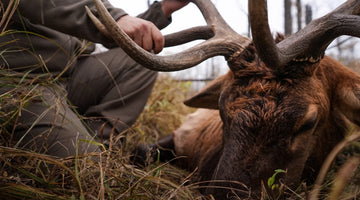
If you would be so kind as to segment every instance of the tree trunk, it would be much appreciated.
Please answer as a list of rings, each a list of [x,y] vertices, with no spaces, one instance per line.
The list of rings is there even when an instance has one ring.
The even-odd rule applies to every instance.
[[[308,3],[305,7],[305,16],[306,14],[305,19],[305,23],[308,24],[312,21],[312,8]]]
[[[284,0],[284,5],[285,13],[284,11],[285,25],[284,23],[285,27],[284,27],[285,29],[285,35],[289,35],[292,34],[292,23],[291,6],[291,0]]]
[[[301,0],[297,0],[296,4],[297,8],[297,19],[298,31],[302,29],[302,5]]]

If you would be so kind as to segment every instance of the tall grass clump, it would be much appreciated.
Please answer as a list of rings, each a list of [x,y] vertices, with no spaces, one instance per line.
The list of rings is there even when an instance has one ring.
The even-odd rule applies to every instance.
[[[161,76],[157,84],[146,108],[138,121],[127,135],[125,142],[118,144],[112,144],[100,154],[94,153],[86,155],[78,155],[63,159],[57,159],[50,156],[36,153],[29,150],[22,150],[15,147],[16,141],[10,142],[18,117],[31,99],[41,95],[35,91],[38,84],[52,84],[51,79],[27,76],[25,72],[21,78],[17,72],[15,77],[11,71],[1,69],[1,82],[13,88],[8,92],[0,96],[1,112],[0,175],[0,196],[6,199],[200,199],[200,194],[186,184],[189,182],[189,173],[179,169],[166,163],[156,163],[145,168],[139,168],[131,164],[129,157],[132,151],[139,142],[153,141],[180,125],[185,114],[191,111],[181,104],[175,105],[185,99],[184,91],[188,90],[189,84],[177,83],[170,78]],[[161,123],[162,120],[169,123]]]
[[[152,93],[151,97],[149,99],[147,104],[134,127],[134,131],[135,130],[140,133],[139,136],[142,136],[141,141],[146,142],[153,142],[161,137],[169,134],[173,131],[180,126],[185,116],[194,110],[184,105],[183,102],[186,99],[190,89],[191,83],[189,82],[179,82],[172,79],[169,75],[165,74],[161,74],[158,78]]]

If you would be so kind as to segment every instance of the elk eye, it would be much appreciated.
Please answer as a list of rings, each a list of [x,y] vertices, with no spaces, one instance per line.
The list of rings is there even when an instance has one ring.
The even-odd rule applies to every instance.
[[[316,125],[317,121],[317,117],[315,116],[316,117],[312,117],[306,120],[304,124],[299,128],[297,132],[298,134],[303,133],[312,129]]]
[[[298,130],[297,129],[297,134],[300,134],[310,130],[314,128],[318,121],[318,110],[316,105],[310,105],[306,114],[304,117],[303,123],[302,124]]]

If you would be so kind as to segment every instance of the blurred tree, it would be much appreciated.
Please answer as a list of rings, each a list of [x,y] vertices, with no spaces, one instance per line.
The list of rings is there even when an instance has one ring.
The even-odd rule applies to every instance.
[[[297,14],[297,19],[298,31],[301,30],[302,26],[302,5],[301,0],[296,0]]]
[[[312,21],[312,7],[308,4],[306,4],[305,9],[305,23],[308,24]]]
[[[285,35],[289,35],[292,34],[292,18],[291,9],[292,5],[291,0],[284,0],[284,28],[285,32],[284,33]]]

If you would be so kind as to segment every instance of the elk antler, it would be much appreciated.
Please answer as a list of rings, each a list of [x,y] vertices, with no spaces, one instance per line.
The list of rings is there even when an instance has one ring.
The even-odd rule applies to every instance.
[[[164,36],[165,38],[165,43],[164,47],[168,47],[175,46],[187,43],[188,42],[200,39],[204,39],[206,40],[212,38],[214,35],[213,31],[211,26],[202,26],[200,27],[196,27],[185,30],[175,33]],[[94,24],[100,32],[104,35],[109,38],[112,38],[111,34],[110,34],[106,28],[101,22],[91,11],[86,5],[85,7],[87,14],[93,22]]]
[[[155,55],[146,51],[137,45],[116,23],[110,15],[100,0],[94,0],[96,6],[101,20],[103,24],[115,42],[131,57],[136,61],[145,67],[157,71],[176,71],[186,69],[196,65],[207,59],[218,55],[222,55],[228,57],[239,51],[242,51],[251,42],[250,39],[244,37],[238,34],[229,27],[220,15],[211,1],[205,0],[193,0],[192,2],[196,4],[202,13],[207,23],[207,26],[197,27],[169,35],[165,37],[166,46],[170,46],[182,44],[197,39],[208,39],[208,40],[180,53],[168,56],[161,56]]]
[[[280,68],[285,67],[290,61],[305,61],[314,63],[321,60],[328,45],[336,38],[342,35],[347,35],[360,37],[360,17],[358,16],[360,13],[360,0],[349,0],[330,13],[312,22],[298,32],[289,36],[289,37],[277,44],[276,45],[272,37],[268,23],[266,0],[248,0],[250,21],[254,43],[258,53],[263,62],[268,66],[274,68]]]

